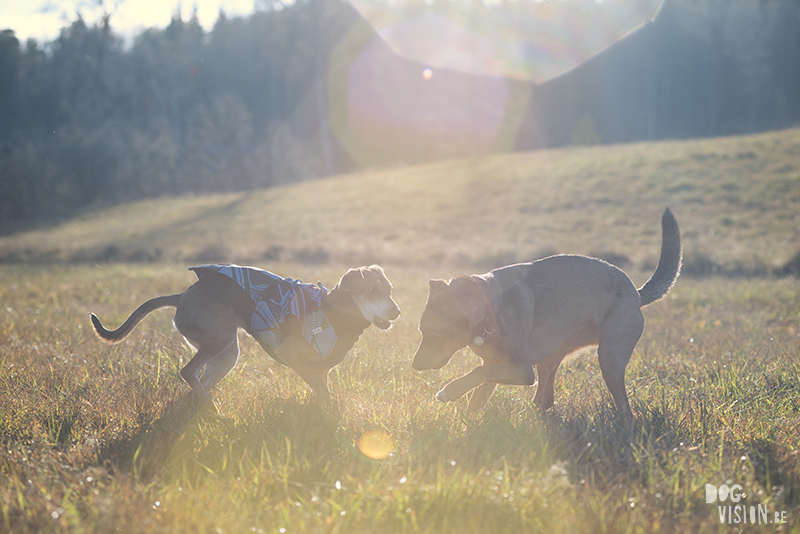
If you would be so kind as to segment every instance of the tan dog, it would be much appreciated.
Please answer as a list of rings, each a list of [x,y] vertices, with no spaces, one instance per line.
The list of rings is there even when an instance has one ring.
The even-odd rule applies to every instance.
[[[482,359],[483,364],[467,374],[448,383],[435,397],[441,402],[455,401],[475,387],[467,408],[472,411],[482,408],[491,396],[497,384],[532,385],[535,379],[532,365],[536,365],[539,379],[534,401],[545,410],[554,404],[554,377],[560,363],[569,354],[583,347],[598,344],[598,357],[604,380],[621,414],[630,418],[632,414],[625,388],[625,369],[645,326],[641,307],[660,299],[670,290],[678,276],[682,260],[680,233],[672,213],[667,209],[662,216],[662,243],[659,263],[652,277],[638,291],[623,271],[601,260],[578,255],[559,255],[532,262],[503,267],[482,275],[458,277],[450,281],[431,280],[429,298],[419,326],[423,337],[413,361],[413,367],[418,370],[442,368],[457,350],[467,346]]]
[[[160,307],[176,307],[174,322],[176,328],[198,352],[181,371],[181,376],[201,398],[235,366],[239,354],[237,330],[242,328],[255,337],[270,356],[296,371],[325,402],[330,398],[327,382],[328,372],[342,360],[364,330],[371,324],[386,330],[401,312],[391,296],[392,286],[381,267],[375,265],[348,270],[330,292],[321,285],[315,286],[284,278],[262,270],[232,265],[192,267],[200,279],[182,294],[158,297],[145,302],[115,331],[106,330],[95,315],[90,316],[96,332],[103,340],[113,343],[123,340],[145,316]]]

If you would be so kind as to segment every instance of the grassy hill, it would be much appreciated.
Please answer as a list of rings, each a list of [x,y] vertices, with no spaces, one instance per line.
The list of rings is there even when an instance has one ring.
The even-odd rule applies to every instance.
[[[765,275],[784,271],[800,247],[800,129],[749,137],[545,151],[368,172],[246,194],[160,199],[96,210],[58,225],[0,237],[0,521],[0,532],[223,532],[313,533],[728,532],[800,532],[800,281],[797,277],[745,276],[681,277],[666,299],[645,308],[646,328],[627,369],[626,382],[636,420],[628,425],[618,418],[592,349],[562,363],[555,381],[555,406],[543,414],[533,403],[535,387],[500,386],[484,411],[466,415],[467,398],[443,405],[432,398],[445,383],[475,368],[479,360],[466,348],[441,370],[417,372],[409,365],[420,338],[417,327],[432,276],[446,277],[556,252],[595,253],[620,263],[638,284],[645,280],[658,255],[660,213],[668,204],[681,224],[689,274]],[[171,327],[169,310],[153,312],[125,341],[112,347],[95,339],[87,315],[94,310],[109,326],[119,324],[145,298],[184,290],[196,278],[185,267],[205,261],[252,263],[309,282],[321,280],[330,288],[348,266],[376,261],[384,264],[403,314],[388,333],[369,328],[329,378],[334,403],[322,406],[297,375],[269,359],[255,341],[242,335],[240,362],[212,393],[214,403],[199,404],[177,372],[193,354]],[[733,501],[705,503],[706,485],[741,485],[741,502],[768,522],[743,524],[726,515]],[[358,444],[374,431],[382,434],[392,454],[382,459],[367,458]]]
[[[428,165],[366,172],[254,192],[196,197],[165,198],[93,210],[58,226],[0,237],[0,262],[49,262],[162,261],[187,263],[222,261],[262,265],[279,262],[344,265],[378,262],[385,265],[467,270],[484,269],[555,253],[593,254],[614,260],[629,269],[650,269],[657,258],[660,214],[666,205],[674,211],[685,239],[687,273],[707,274],[715,270],[737,274],[760,274],[781,269],[800,249],[800,129],[744,137],[552,150],[436,163]]]

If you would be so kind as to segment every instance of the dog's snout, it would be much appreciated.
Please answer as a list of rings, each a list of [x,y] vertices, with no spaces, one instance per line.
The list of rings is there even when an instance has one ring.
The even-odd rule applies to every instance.
[[[440,341],[432,340],[424,335],[419,345],[412,361],[412,368],[419,371],[439,369],[445,366],[449,361],[452,356],[459,347],[450,347],[443,345]]]
[[[416,352],[413,358],[412,363],[412,368],[417,371],[430,370],[435,367],[431,364],[431,356],[424,348],[422,342]]]
[[[417,371],[429,370],[429,367],[423,363],[421,358],[419,356],[419,351],[416,352],[412,362],[412,368]]]

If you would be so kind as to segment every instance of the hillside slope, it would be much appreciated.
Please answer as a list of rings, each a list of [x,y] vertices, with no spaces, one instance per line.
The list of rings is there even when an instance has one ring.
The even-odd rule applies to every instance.
[[[669,205],[682,227],[688,274],[716,271],[751,275],[780,270],[800,249],[800,128],[745,137],[578,148],[496,155],[478,159],[440,162],[421,166],[372,171],[254,192],[197,197],[163,198],[96,210],[52,228],[0,237],[0,262],[221,261],[268,265],[272,262],[355,264],[379,262],[385,265],[440,267],[477,270],[554,253],[579,253],[603,256],[629,269],[651,269],[658,257],[661,211]]]

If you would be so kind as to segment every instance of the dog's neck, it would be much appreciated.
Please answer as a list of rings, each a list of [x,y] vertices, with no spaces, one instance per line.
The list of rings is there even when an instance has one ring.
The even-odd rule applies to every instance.
[[[491,357],[503,351],[504,345],[495,316],[492,312],[491,307],[487,305],[484,319],[473,329],[471,333],[473,337],[468,345],[476,354],[482,358]]]
[[[365,319],[350,295],[337,285],[327,294],[322,297],[322,306],[329,320],[339,334],[339,328],[349,331],[358,331],[359,334],[372,324],[369,320]]]
[[[321,302],[323,309],[337,336],[336,344],[330,356],[326,360],[326,365],[335,365],[342,361],[346,354],[360,336],[372,323],[365,319],[349,294],[337,285],[327,294],[323,296]]]

